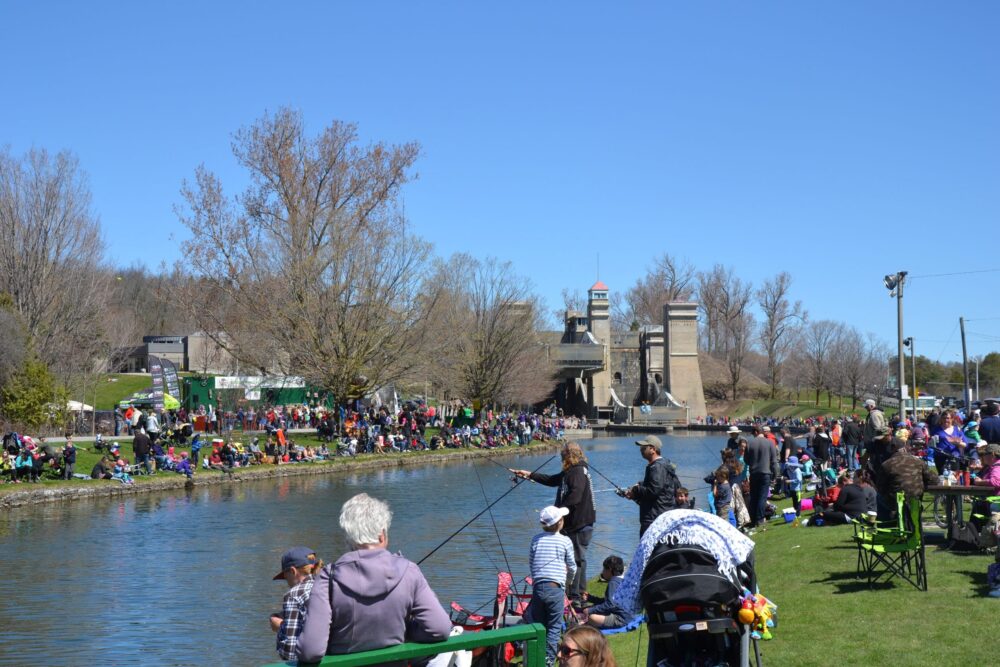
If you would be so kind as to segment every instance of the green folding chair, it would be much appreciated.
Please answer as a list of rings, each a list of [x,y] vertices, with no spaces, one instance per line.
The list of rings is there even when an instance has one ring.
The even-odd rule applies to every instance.
[[[926,591],[928,587],[925,552],[922,530],[922,506],[918,499],[906,499],[903,493],[897,494],[898,520],[894,526],[856,526],[854,539],[858,548],[858,560],[857,577],[866,577],[870,587],[880,580],[888,581],[895,577],[904,579],[919,590]]]

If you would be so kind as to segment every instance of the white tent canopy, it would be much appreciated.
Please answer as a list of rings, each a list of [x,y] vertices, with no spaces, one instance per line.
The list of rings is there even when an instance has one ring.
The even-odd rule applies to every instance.
[[[69,400],[66,405],[66,409],[71,412],[92,411],[94,410],[93,406],[88,405],[79,401]]]

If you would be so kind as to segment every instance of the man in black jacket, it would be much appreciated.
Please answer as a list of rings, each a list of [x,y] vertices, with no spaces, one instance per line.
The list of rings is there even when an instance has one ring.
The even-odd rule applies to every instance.
[[[848,469],[852,471],[859,468],[858,458],[863,442],[863,438],[862,429],[856,417],[847,420],[842,430],[841,441],[846,448],[846,453],[848,465]]]
[[[634,443],[640,447],[640,453],[647,462],[644,479],[625,492],[625,497],[634,500],[639,506],[640,538],[648,528],[659,515],[676,507],[675,500],[675,493],[680,484],[671,464],[660,456],[662,442],[655,436],[650,435]]]
[[[135,434],[133,441],[133,450],[135,457],[135,465],[142,463],[147,474],[151,473],[149,462],[151,446],[151,442],[143,427],[139,427]]]
[[[562,470],[554,475],[550,475],[524,470],[512,470],[515,475],[523,479],[530,479],[545,486],[558,487],[554,506],[568,508],[569,514],[565,517],[562,531],[573,543],[576,572],[573,579],[567,582],[566,588],[568,597],[575,602],[582,601],[587,586],[586,567],[586,552],[592,538],[593,529],[596,518],[596,509],[587,461],[579,444],[575,442],[569,442],[561,449]]]
[[[750,499],[748,507],[752,527],[765,524],[765,510],[767,499],[767,495],[772,479],[779,474],[778,457],[776,449],[769,439],[763,436],[763,429],[756,424],[753,428],[754,437],[749,441],[744,457],[745,463],[749,469]]]

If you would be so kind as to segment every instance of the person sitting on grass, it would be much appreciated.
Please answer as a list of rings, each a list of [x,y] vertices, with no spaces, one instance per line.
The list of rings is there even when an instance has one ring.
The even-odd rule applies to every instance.
[[[27,448],[23,448],[16,457],[14,462],[15,470],[15,481],[20,482],[29,481],[33,483],[38,481],[36,476],[33,457]]]
[[[186,475],[189,479],[193,476],[194,472],[192,468],[191,461],[189,460],[187,452],[182,452],[179,463],[174,464],[177,473]]]
[[[113,467],[112,478],[117,479],[123,484],[128,485],[133,484],[133,479],[128,471],[129,465],[124,459],[118,459]]]
[[[815,512],[814,518],[810,520],[809,524],[814,526],[847,524],[863,516],[866,512],[869,505],[866,492],[862,485],[862,471],[856,471],[853,479],[853,483],[843,486],[834,504],[832,510]]]
[[[0,477],[5,478],[9,478],[10,483],[14,481],[14,462],[15,458],[5,447],[0,455]]]
[[[105,455],[93,466],[91,473],[91,479],[112,479],[112,470],[113,466],[110,460]]]
[[[849,471],[844,471],[839,475],[836,485],[827,489],[825,494],[819,492],[814,498],[814,503],[817,509],[825,509],[833,505],[838,498],[844,486],[848,485],[851,480],[851,475]]]
[[[604,629],[622,628],[629,622],[630,616],[624,609],[612,602],[613,596],[623,579],[623,574],[625,569],[623,560],[617,556],[609,556],[604,561],[600,579],[608,583],[604,599],[591,597],[590,600],[596,600],[597,604],[589,609],[586,623],[594,627]]]

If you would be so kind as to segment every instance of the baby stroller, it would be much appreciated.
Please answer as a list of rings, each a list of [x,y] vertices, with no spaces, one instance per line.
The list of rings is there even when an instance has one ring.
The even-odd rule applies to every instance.
[[[193,426],[188,423],[178,423],[175,427],[167,429],[164,434],[164,442],[170,444],[177,446],[186,446],[187,441],[193,434]]]
[[[750,667],[752,652],[757,667],[761,666],[760,653],[751,626],[740,622],[744,589],[756,590],[752,551],[733,577],[720,573],[717,560],[710,551],[697,544],[682,544],[666,542],[654,548],[643,572],[639,594],[647,616],[650,640],[650,664],[662,667]]]

